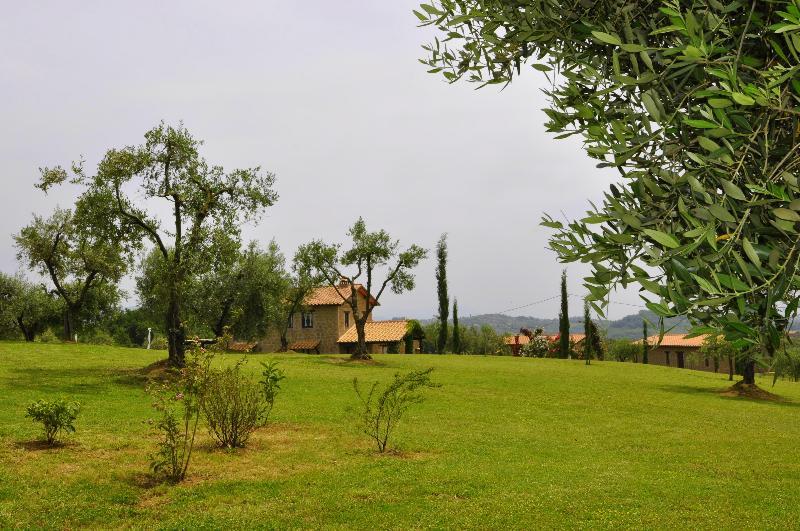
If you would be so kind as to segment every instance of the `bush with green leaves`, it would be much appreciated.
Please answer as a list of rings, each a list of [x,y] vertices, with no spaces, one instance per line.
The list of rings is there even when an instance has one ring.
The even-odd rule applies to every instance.
[[[266,363],[261,363],[263,369],[261,375],[262,379],[258,382],[261,384],[263,396],[267,406],[264,415],[264,422],[266,423],[271,412],[274,406],[274,402],[277,395],[281,388],[280,382],[286,378],[282,370],[277,365],[279,364],[275,361],[271,361]]]
[[[608,354],[611,360],[622,362],[626,362],[628,361],[637,362],[642,352],[642,345],[625,339],[617,339],[608,341]]]
[[[795,347],[790,349],[783,349],[777,353],[772,363],[773,379],[773,385],[780,378],[789,379],[795,382],[800,381],[800,351]]]
[[[39,337],[39,341],[43,343],[53,343],[61,341],[56,334],[55,334],[51,328],[46,328]]]
[[[208,426],[209,432],[222,448],[243,448],[254,431],[265,424],[274,400],[274,393],[271,401],[267,401],[262,384],[245,374],[241,367],[247,362],[243,359],[233,366],[222,369],[215,369],[210,372],[202,402],[202,407]]]
[[[396,373],[392,381],[381,390],[379,382],[374,382],[367,392],[362,391],[357,378],[353,378],[353,386],[360,402],[360,411],[359,424],[362,431],[374,441],[379,452],[385,452],[389,440],[394,430],[401,419],[410,406],[423,401],[423,397],[419,391],[426,388],[441,387],[430,380],[430,375],[434,368],[430,368],[425,370],[413,371],[403,375]]]
[[[80,411],[81,405],[77,402],[70,402],[63,398],[53,400],[39,399],[28,406],[26,412],[26,417],[42,424],[44,429],[45,440],[50,445],[54,445],[60,432],[75,433],[74,423]]]
[[[161,414],[159,418],[151,422],[159,434],[158,450],[151,456],[151,469],[154,474],[165,476],[168,480],[177,483],[185,478],[190,462],[197,430],[201,415],[201,406],[208,382],[213,354],[201,348],[196,348],[191,351],[185,366],[179,370],[172,369],[170,376],[161,382],[150,385],[147,390],[153,399],[152,407]]]

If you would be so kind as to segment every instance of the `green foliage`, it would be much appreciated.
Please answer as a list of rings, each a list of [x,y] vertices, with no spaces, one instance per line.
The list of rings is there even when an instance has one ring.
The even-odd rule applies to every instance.
[[[146,389],[153,399],[152,406],[159,414],[159,418],[151,422],[160,436],[157,451],[151,455],[151,469],[154,474],[162,475],[171,482],[180,482],[185,478],[190,462],[197,430],[201,415],[203,401],[211,372],[210,366],[214,355],[200,348],[193,350],[185,366],[179,370],[172,369],[171,377],[159,383],[153,383]]]
[[[423,398],[419,390],[441,386],[431,381],[430,375],[434,368],[424,370],[412,371],[403,375],[396,373],[392,382],[387,385],[381,390],[378,382],[374,382],[366,393],[362,391],[357,378],[353,378],[353,386],[361,404],[360,419],[360,429],[375,442],[379,452],[385,452],[390,437],[404,414],[411,405],[422,402]]]
[[[436,247],[437,266],[436,270],[437,294],[439,307],[438,314],[439,325],[437,343],[437,353],[441,354],[445,352],[448,339],[448,330],[449,300],[447,282],[447,233],[441,235]]]
[[[14,237],[18,252],[18,259],[39,274],[48,277],[63,306],[65,339],[70,340],[84,322],[115,305],[118,299],[116,284],[126,272],[135,244],[126,245],[122,227],[106,214],[109,206],[105,197],[87,196],[78,200],[74,211],[58,209],[48,218],[36,216],[31,224],[25,227]]]
[[[124,228],[118,241],[138,242],[144,237],[157,249],[162,261],[158,276],[166,305],[164,312],[169,348],[169,361],[172,366],[182,366],[184,362],[184,344],[186,332],[181,313],[181,303],[187,287],[198,272],[205,272],[214,248],[214,235],[224,234],[237,241],[243,223],[257,219],[263,210],[276,202],[277,196],[273,189],[275,175],[263,172],[257,167],[225,172],[222,167],[208,164],[199,154],[200,143],[182,126],[172,127],[162,123],[145,133],[145,142],[141,145],[107,150],[94,175],[88,175],[80,164],[73,164],[71,182],[82,186],[84,190],[80,200],[90,204],[101,203],[94,198],[110,198],[105,216]],[[46,191],[68,179],[67,172],[60,167],[43,169],[39,187]],[[169,225],[163,224],[157,214],[159,207],[168,206],[171,213]]]
[[[271,361],[266,363],[262,362],[262,370],[260,383],[262,387],[263,397],[266,403],[267,407],[264,413],[264,422],[266,423],[273,408],[275,399],[281,388],[281,381],[286,379],[283,371],[277,366],[279,364],[275,361]]]
[[[0,338],[16,338],[20,332],[26,341],[32,341],[45,330],[46,326],[56,320],[58,311],[56,303],[44,287],[35,285],[25,280],[21,275],[11,276],[0,272]]]
[[[458,309],[457,298],[453,304],[453,322],[452,345],[452,352],[456,354],[462,354],[462,346],[460,329],[458,319]]]
[[[546,1],[443,0],[422,6],[421,23],[438,27],[442,37],[427,47],[427,65],[451,82],[462,78],[482,84],[508,84],[526,62],[547,73],[551,83],[547,128],[559,138],[580,134],[589,156],[618,171],[622,177],[585,216],[566,225],[548,216],[542,222],[556,231],[549,244],[563,262],[587,262],[593,267],[586,284],[596,310],[601,311],[613,286],[640,285],[648,307],[662,317],[687,314],[697,333],[722,331],[752,362],[762,348],[768,356],[777,346],[787,322],[797,314],[800,201],[797,115],[800,101],[800,26],[794,1],[720,3],[701,0],[668,0],[639,5],[607,1],[566,4]]]
[[[538,328],[531,333],[530,334],[528,343],[523,345],[520,349],[520,354],[525,357],[532,357],[541,358],[550,357],[553,349],[553,345],[548,337],[545,336],[542,329]]]
[[[775,356],[773,360],[771,369],[773,372],[773,387],[779,378],[789,379],[795,382],[800,381],[800,351],[795,348],[783,348]]]
[[[97,345],[114,345],[115,341],[111,334],[104,330],[100,329],[94,331],[89,335],[79,339],[83,342],[92,344]]]
[[[588,300],[584,300],[584,321],[585,337],[583,347],[583,356],[586,365],[589,365],[592,356],[596,354],[595,349],[595,345],[596,341],[595,336],[597,332],[590,316],[589,304]]]
[[[80,404],[77,402],[70,402],[63,398],[58,399],[50,400],[40,399],[30,404],[27,408],[25,416],[43,425],[45,439],[48,444],[52,446],[57,442],[58,433],[62,432],[75,433],[74,423],[80,411]]]
[[[570,331],[569,314],[568,301],[567,278],[566,270],[562,270],[560,290],[561,302],[559,317],[559,358],[566,359],[570,356],[571,349],[570,340]]]
[[[202,409],[208,425],[209,432],[222,448],[237,448],[244,447],[253,432],[266,423],[267,416],[272,404],[265,401],[262,385],[243,372],[241,366],[247,359],[243,359],[231,367],[210,370],[201,400]]]
[[[43,343],[53,343],[61,341],[56,334],[55,334],[51,328],[47,328],[39,337],[39,341]]]
[[[610,359],[618,362],[637,361],[642,348],[639,344],[623,339],[618,339],[614,340],[610,340],[608,344],[608,355]]]
[[[713,361],[715,372],[718,371],[721,361],[726,360],[734,361],[739,355],[735,347],[718,334],[710,334],[704,341],[699,352],[702,357]]]
[[[319,278],[342,294],[343,285],[349,287],[349,295],[345,300],[350,305],[358,337],[357,347],[353,355],[354,359],[369,359],[365,344],[365,323],[387,287],[397,294],[412,290],[415,286],[413,270],[427,255],[426,250],[414,244],[401,251],[399,241],[394,239],[384,230],[369,232],[363,219],[359,218],[349,229],[348,234],[352,242],[348,249],[342,250],[340,244],[327,244],[318,239],[300,247],[295,256],[295,261],[299,268],[313,272]],[[363,286],[367,298],[363,310],[358,303],[358,290],[356,285],[363,276],[365,281]],[[383,282],[376,280],[375,273],[382,268],[389,268]],[[349,276],[345,274],[344,268],[356,268]]]

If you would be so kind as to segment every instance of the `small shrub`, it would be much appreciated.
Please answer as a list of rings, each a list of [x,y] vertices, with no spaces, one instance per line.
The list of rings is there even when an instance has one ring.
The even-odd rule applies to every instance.
[[[148,387],[148,392],[153,398],[153,408],[160,412],[160,418],[151,422],[160,433],[159,449],[151,456],[151,470],[156,474],[164,474],[170,481],[179,482],[185,478],[190,461],[201,412],[201,402],[206,391],[213,355],[202,349],[194,349],[188,357],[186,367],[180,370],[175,378],[166,380]]]
[[[271,405],[265,399],[262,389],[262,385],[242,373],[241,366],[246,361],[242,360],[233,367],[211,371],[202,403],[202,407],[208,424],[209,432],[218,442],[221,447],[228,448],[243,447],[253,432],[265,424]]]
[[[50,445],[55,445],[59,432],[66,432],[75,433],[74,423],[80,410],[80,404],[76,402],[69,402],[62,398],[54,400],[49,400],[41,399],[34,402],[27,407],[26,417],[43,424],[46,442]]]
[[[52,329],[48,328],[39,336],[39,341],[43,343],[51,343],[58,342],[61,340],[57,336]]]
[[[609,341],[609,345],[608,352],[610,359],[621,362],[633,361],[636,362],[642,350],[642,345],[623,339]]]
[[[275,398],[281,388],[280,383],[285,377],[282,370],[277,367],[277,362],[271,361],[267,363],[261,363],[263,368],[262,375],[262,379],[259,383],[261,384],[264,398],[267,405],[264,417],[265,424],[273,408]]]
[[[772,366],[774,373],[773,385],[779,378],[788,378],[795,382],[800,381],[800,353],[796,350],[784,350],[783,352],[779,352],[775,355]]]
[[[115,344],[114,338],[107,332],[103,330],[98,330],[93,332],[91,336],[88,336],[85,342],[90,344],[97,345],[105,345],[110,346]]]
[[[168,343],[166,337],[159,336],[152,339],[150,347],[153,350],[168,350]],[[146,347],[146,341],[145,344]]]
[[[361,430],[375,441],[379,452],[384,452],[393,431],[407,409],[412,405],[423,401],[423,396],[416,391],[425,388],[441,387],[431,381],[430,376],[433,368],[421,371],[413,371],[403,375],[396,373],[393,381],[380,392],[378,382],[373,383],[366,394],[362,392],[356,377],[353,381],[353,386],[361,404],[360,423]]]

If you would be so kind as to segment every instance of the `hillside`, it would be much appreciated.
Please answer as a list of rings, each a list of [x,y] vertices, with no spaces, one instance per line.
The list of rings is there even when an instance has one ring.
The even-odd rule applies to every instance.
[[[376,529],[542,529],[703,529],[796,528],[800,513],[795,493],[800,489],[800,456],[791,450],[799,439],[800,384],[780,381],[771,389],[788,401],[767,403],[727,398],[718,393],[729,386],[724,375],[638,364],[540,359],[486,356],[380,355],[370,364],[347,362],[344,357],[294,354],[249,356],[245,369],[257,378],[262,360],[277,360],[286,374],[269,424],[255,433],[245,448],[229,452],[216,449],[202,424],[186,481],[176,486],[161,482],[148,473],[148,462],[158,437],[146,420],[155,417],[140,368],[165,356],[165,352],[81,345],[0,343],[0,528],[205,529]],[[397,427],[390,454],[379,455],[355,423],[353,377],[364,383],[390,381],[395,373],[430,368],[441,387],[424,391],[425,401],[412,407]],[[40,429],[23,415],[27,405],[39,397],[79,399],[83,407],[74,433],[63,447],[47,448],[36,442]],[[217,364],[234,365],[242,355],[219,355]]]
[[[557,333],[559,326],[558,319],[547,319],[530,316],[511,316],[503,314],[482,314],[465,317],[460,317],[459,322],[464,326],[478,326],[489,325],[499,333],[516,333],[522,328],[534,329],[541,327],[547,333]],[[648,319],[650,323],[658,324],[658,317],[650,311],[642,310],[635,314],[629,315],[617,320],[601,320],[599,324],[607,333],[609,338],[617,338],[640,339],[642,334],[642,319]],[[684,319],[665,319],[665,328],[672,328],[672,332],[683,332],[688,330],[688,324]],[[571,333],[583,333],[583,316],[571,316],[570,321]],[[428,323],[434,321],[430,319],[423,322]]]

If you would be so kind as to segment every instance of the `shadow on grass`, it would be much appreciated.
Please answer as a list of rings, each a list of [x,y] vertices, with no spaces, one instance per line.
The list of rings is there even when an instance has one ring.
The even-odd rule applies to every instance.
[[[15,447],[34,452],[57,450],[77,446],[77,443],[66,441],[56,441],[52,444],[40,439],[25,441],[19,441],[14,443]]]
[[[792,401],[783,397],[763,391],[764,397],[738,395],[731,392],[734,387],[718,388],[714,388],[696,387],[688,385],[683,385],[671,384],[669,385],[662,385],[658,388],[668,392],[675,393],[697,395],[715,396],[721,399],[730,400],[743,401],[762,404],[772,404],[789,407],[800,407],[800,403]]]
[[[316,362],[331,365],[347,367],[388,367],[389,365],[383,362],[372,359],[367,360],[353,359],[348,356],[346,357],[342,357],[323,355],[316,358],[313,358]]]
[[[105,369],[91,368],[10,368],[9,372],[13,387],[17,389],[23,388],[46,392],[55,392],[63,394],[79,394],[86,393],[93,394],[109,386],[114,375],[118,374],[122,371],[109,371]]]

